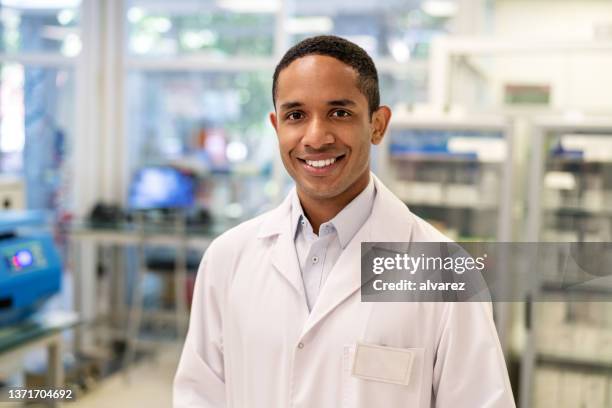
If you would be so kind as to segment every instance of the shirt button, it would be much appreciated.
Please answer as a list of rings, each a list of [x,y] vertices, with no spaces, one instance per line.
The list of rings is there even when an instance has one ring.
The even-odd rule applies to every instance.
[[[301,225],[305,225],[305,221],[303,220],[300,221]]]
[[[301,341],[298,345],[298,346],[299,349],[303,349],[304,347],[304,345]]]
[[[318,261],[320,259],[316,256],[315,255],[312,259],[312,261],[315,265]]]

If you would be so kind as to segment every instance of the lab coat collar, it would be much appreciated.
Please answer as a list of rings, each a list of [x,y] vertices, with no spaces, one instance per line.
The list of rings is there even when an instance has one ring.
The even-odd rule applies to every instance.
[[[312,329],[329,313],[361,287],[361,242],[411,242],[414,217],[403,203],[389,191],[375,175],[371,174],[377,192],[371,214],[349,243],[334,266],[303,328],[302,337]],[[304,289],[292,234],[291,217],[291,191],[280,206],[268,213],[261,226],[258,234],[258,238],[269,238],[276,236],[271,253],[271,262],[274,267],[304,299],[304,307],[307,312]]]
[[[258,231],[257,238],[266,238],[280,234],[284,231],[284,227],[291,224],[291,198],[295,192],[295,187],[293,187],[280,205],[265,214],[261,225]]]
[[[334,229],[342,249],[344,249],[371,213],[376,191],[374,185],[373,178],[370,177],[366,188],[362,191],[337,214],[330,220],[321,224],[321,227],[328,225]],[[312,228],[304,213],[300,200],[294,189],[291,194],[291,217],[292,235],[295,239],[298,228],[306,229],[308,231],[312,232]],[[298,226],[301,221],[303,226]]]
[[[257,239],[269,239],[273,240],[270,256],[270,261],[274,267],[289,283],[298,294],[305,298],[305,294],[301,274],[294,242],[294,237],[291,232],[291,198],[295,191],[294,186],[287,196],[280,205],[263,216],[264,218],[257,234]],[[305,313],[308,313],[307,304],[304,302]]]
[[[266,238],[280,234],[285,231],[287,225],[292,226],[291,212],[292,198],[297,194],[294,186],[286,196],[281,204],[266,214],[258,231],[257,238]],[[375,175],[371,172],[371,177],[374,183],[374,190],[382,193],[377,193],[372,210],[373,213],[378,201],[378,207],[381,201],[389,205],[393,203],[393,211],[402,211],[410,213],[406,206],[389,191]],[[386,213],[382,212],[389,224],[383,227],[381,231],[386,235],[398,233],[403,236],[407,231],[399,225],[394,225],[392,213]]]
[[[376,192],[371,175],[369,181],[365,189],[361,192],[341,211],[329,222],[333,225],[337,232],[339,241],[343,250],[348,245],[363,223],[367,220],[371,213]]]

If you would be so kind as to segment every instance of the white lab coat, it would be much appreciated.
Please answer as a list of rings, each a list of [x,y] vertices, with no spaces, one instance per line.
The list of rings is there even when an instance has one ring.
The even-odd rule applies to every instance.
[[[275,408],[405,407],[500,408],[514,407],[507,371],[488,303],[363,303],[360,299],[360,242],[365,241],[447,241],[445,237],[410,211],[373,175],[377,191],[372,213],[343,252],[331,271],[311,312],[307,308],[302,279],[291,234],[289,198],[273,210],[233,228],[216,239],[206,251],[197,276],[189,330],[174,382],[174,408],[200,407]],[[358,378],[352,375],[357,343],[382,346],[373,359],[361,358],[359,365],[362,374],[371,374],[371,379]],[[391,376],[406,370],[410,376],[407,385],[385,382],[386,371]],[[412,356],[412,365],[390,356],[398,347]]]

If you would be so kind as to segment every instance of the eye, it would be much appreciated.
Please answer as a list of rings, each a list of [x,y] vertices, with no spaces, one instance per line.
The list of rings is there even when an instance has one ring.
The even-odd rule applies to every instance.
[[[292,121],[298,120],[303,118],[303,116],[302,112],[296,111],[292,112],[290,112],[290,113],[286,115],[286,119]]]
[[[344,118],[352,116],[351,115],[348,111],[339,109],[333,112],[332,111],[332,116],[340,118]]]

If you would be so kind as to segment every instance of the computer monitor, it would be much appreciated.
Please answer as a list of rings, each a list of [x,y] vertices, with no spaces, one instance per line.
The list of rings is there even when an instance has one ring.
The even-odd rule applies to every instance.
[[[192,207],[195,201],[196,185],[195,177],[191,174],[170,166],[149,166],[140,169],[136,172],[132,180],[129,191],[128,205],[131,209],[136,210],[169,209],[183,209]]]

